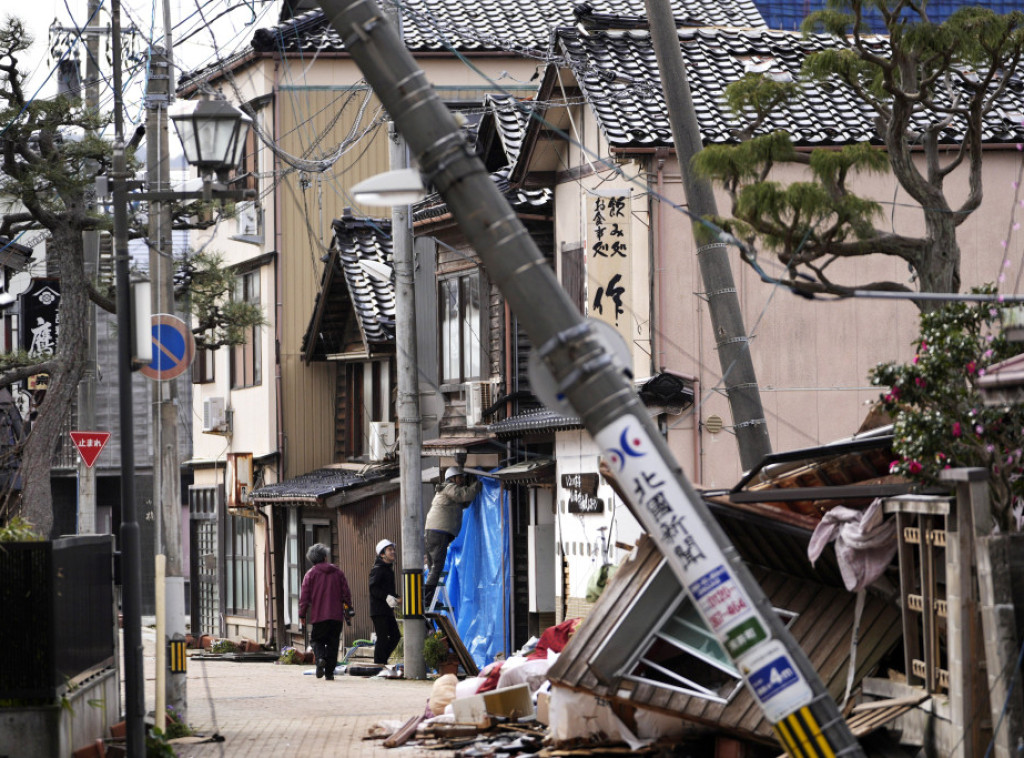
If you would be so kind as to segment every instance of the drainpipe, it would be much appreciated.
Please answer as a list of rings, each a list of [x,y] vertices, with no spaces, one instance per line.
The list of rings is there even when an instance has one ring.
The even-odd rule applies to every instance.
[[[285,472],[285,439],[283,427],[283,388],[280,353],[280,348],[282,337],[283,289],[281,273],[280,252],[283,242],[282,215],[281,203],[275,191],[274,196],[275,240],[275,256],[274,263],[276,311],[275,322],[275,382],[278,456],[277,469],[278,481],[283,481]],[[279,56],[274,68],[273,99],[273,116],[274,138],[276,142],[280,133],[279,98],[280,74],[281,59]],[[278,176],[281,170],[280,158],[274,152],[274,175]]]
[[[276,191],[272,196],[274,200],[275,240],[274,272],[275,308],[275,340],[274,344],[275,394],[277,434],[277,481],[283,481],[285,469],[285,441],[283,421],[283,385],[281,365],[282,318],[283,308],[283,286],[281,272],[281,252],[283,241],[283,228],[281,202]],[[283,646],[286,634],[284,608],[283,577],[276,574],[276,567],[285,563],[275,554],[270,575],[270,585],[276,604],[274,617],[276,622],[275,636],[279,647]],[[274,138],[276,142],[280,133],[279,96],[281,59],[278,54],[274,67],[273,95],[272,100]],[[274,525],[267,516],[268,546],[277,543],[284,546],[288,540],[278,540],[271,530]],[[280,158],[273,152],[274,176],[279,176],[281,171]],[[281,519],[277,519],[276,523],[281,524]],[[276,586],[277,592],[272,591]]]

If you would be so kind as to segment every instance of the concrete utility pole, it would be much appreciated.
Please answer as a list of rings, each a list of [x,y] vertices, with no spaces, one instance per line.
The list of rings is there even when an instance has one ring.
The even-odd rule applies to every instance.
[[[428,181],[438,188],[466,237],[524,325],[557,384],[603,452],[601,456],[627,494],[630,510],[653,538],[707,624],[727,651],[784,747],[793,756],[820,755],[823,748],[848,758],[865,756],[807,658],[780,621],[762,591],[695,490],[684,477],[627,378],[616,365],[596,330],[579,314],[528,233],[462,135],[455,122],[373,0],[321,0],[327,18],[406,139]]]
[[[396,301],[396,354],[398,381],[397,405],[399,446],[401,515],[403,624],[405,678],[423,679],[427,676],[424,656],[425,624],[423,619],[422,568],[423,553],[422,456],[422,423],[419,392],[415,292],[415,267],[410,205],[395,205],[392,210],[392,235]],[[408,146],[405,139],[392,124],[389,129],[391,170],[397,170],[409,168]],[[399,38],[403,40],[401,11],[385,1],[382,6]]]
[[[167,640],[185,638],[184,583],[182,564],[180,466],[178,450],[178,401],[176,380],[151,382],[154,428],[153,471],[158,520],[156,553],[166,556],[166,622]],[[165,18],[165,48],[152,47],[146,96],[147,116],[147,183],[149,192],[170,192],[170,164],[168,150],[168,108],[173,97],[170,25]],[[169,206],[165,201],[151,201],[149,218],[149,266],[152,283],[152,312],[175,315],[173,271],[173,237]],[[166,702],[187,718],[186,673],[166,672]]]
[[[703,281],[724,383],[732,414],[742,467],[747,472],[771,452],[771,445],[736,288],[724,241],[707,241],[707,229],[694,219],[692,226],[698,246],[698,261]],[[689,211],[700,218],[718,214],[711,183],[695,175],[691,166],[692,159],[702,148],[699,126],[695,113],[670,0],[645,0],[649,20],[652,43],[655,51]]]
[[[401,499],[402,573],[404,659],[406,678],[423,679],[427,676],[423,654],[425,627],[423,616],[422,573],[423,547],[422,460],[422,422],[419,398],[415,293],[415,268],[410,206],[394,206],[392,214],[392,236],[395,274],[398,395],[397,402]],[[392,125],[391,134],[391,169],[408,168],[408,151],[406,142]]]
[[[87,306],[88,322],[86,329],[87,347],[85,368],[78,389],[78,409],[77,424],[79,430],[94,430],[96,425],[95,404],[97,372],[97,357],[96,306],[91,303]],[[90,0],[88,4],[88,22],[86,34],[85,104],[88,111],[95,114],[99,111],[99,70],[98,65],[100,25],[98,0]],[[77,533],[82,534],[92,534],[96,532],[96,471],[79,458],[78,469],[78,504]],[[99,233],[93,230],[83,232],[83,245],[85,273],[90,279],[95,280],[99,267]],[[91,161],[87,166],[87,171],[91,174],[95,172],[95,166]]]

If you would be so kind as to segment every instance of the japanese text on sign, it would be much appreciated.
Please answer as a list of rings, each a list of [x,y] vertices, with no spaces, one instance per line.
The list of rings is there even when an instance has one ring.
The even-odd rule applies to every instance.
[[[634,337],[630,332],[630,316],[633,311],[633,299],[631,289],[631,227],[632,215],[630,194],[626,193],[613,195],[587,195],[587,229],[588,277],[592,283],[590,293],[590,307],[591,315],[615,327],[628,340]]]

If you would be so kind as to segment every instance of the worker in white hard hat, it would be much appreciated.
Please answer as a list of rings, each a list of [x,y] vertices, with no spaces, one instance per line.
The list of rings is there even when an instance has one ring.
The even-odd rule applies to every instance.
[[[401,598],[395,594],[396,586],[394,566],[396,559],[395,543],[387,539],[382,539],[375,545],[376,558],[369,575],[370,615],[376,635],[376,641],[374,651],[374,663],[383,666],[387,665],[388,659],[400,641],[401,637],[394,609],[400,605]]]
[[[429,607],[444,567],[449,546],[461,529],[463,512],[473,501],[481,491],[483,485],[477,478],[467,474],[460,467],[454,466],[447,469],[442,487],[436,492],[425,520],[424,548],[427,556],[429,572],[424,584],[424,605]]]

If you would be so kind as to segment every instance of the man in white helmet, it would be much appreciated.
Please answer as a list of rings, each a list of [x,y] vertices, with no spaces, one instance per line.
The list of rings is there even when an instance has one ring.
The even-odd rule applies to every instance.
[[[481,491],[482,485],[478,479],[468,475],[459,467],[449,467],[446,472],[443,485],[435,494],[425,520],[425,530],[424,547],[427,558],[429,572],[424,584],[424,604],[429,607],[445,564],[448,548],[461,529],[463,513]]]
[[[396,590],[394,566],[396,559],[396,549],[393,542],[384,538],[376,544],[376,558],[369,575],[370,615],[376,635],[376,642],[374,650],[374,663],[386,667],[388,659],[401,638],[394,610],[400,603],[400,597],[394,594]]]

